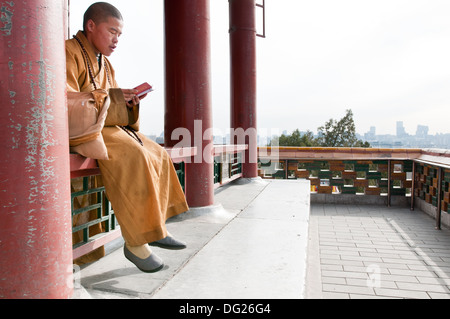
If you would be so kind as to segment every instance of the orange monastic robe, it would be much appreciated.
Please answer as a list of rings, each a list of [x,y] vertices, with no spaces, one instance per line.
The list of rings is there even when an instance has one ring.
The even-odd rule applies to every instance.
[[[132,246],[138,246],[164,238],[167,234],[165,223],[167,219],[189,210],[186,200],[171,160],[166,151],[159,145],[138,132],[137,134],[143,143],[143,146],[134,138],[117,126],[105,126],[102,135],[108,152],[109,160],[98,160],[107,195],[112,204],[116,216],[121,227],[122,234],[126,242]],[[89,69],[83,52],[79,43],[74,39],[66,40],[67,74],[67,88],[69,92],[90,92],[95,89],[90,80]],[[102,55],[100,66],[94,50],[82,32],[78,31],[77,36],[81,41],[89,58],[89,65],[93,74],[97,89],[103,89],[118,88],[114,71],[109,61]],[[108,111],[119,117],[124,115],[128,118],[125,99],[122,103],[112,103]],[[134,107],[133,113],[138,121],[138,107]],[[138,122],[132,123],[134,127],[138,127]]]

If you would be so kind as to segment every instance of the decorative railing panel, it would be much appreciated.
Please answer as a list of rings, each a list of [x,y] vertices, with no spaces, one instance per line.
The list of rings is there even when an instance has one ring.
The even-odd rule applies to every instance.
[[[297,179],[301,178],[310,180],[312,193],[329,194],[339,202],[345,198],[337,195],[364,195],[353,199],[358,202],[363,202],[364,196],[373,197],[387,197],[386,201],[372,200],[366,202],[384,202],[391,206],[391,197],[396,195],[396,203],[404,202],[401,197],[408,198],[413,210],[418,199],[420,208],[436,218],[436,228],[440,228],[441,218],[441,212],[450,213],[449,201],[450,197],[449,185],[450,181],[450,150],[434,149],[397,149],[361,148],[305,147],[260,147],[259,152],[259,175],[263,178]],[[446,214],[444,222],[450,226],[450,217]],[[423,206],[428,203],[430,207]]]
[[[261,177],[266,178],[295,179],[306,179],[310,180],[312,193],[333,194],[356,194],[386,196],[391,195],[396,195],[403,196],[411,194],[412,182],[412,160],[306,160],[286,159],[284,160],[271,160],[265,163],[261,163],[259,173]]]
[[[450,183],[450,169],[442,168],[433,165],[418,163],[416,167],[415,178],[415,182],[416,186],[414,192],[417,197],[436,207],[440,204],[441,206],[441,210],[450,214],[450,191],[449,187]]]

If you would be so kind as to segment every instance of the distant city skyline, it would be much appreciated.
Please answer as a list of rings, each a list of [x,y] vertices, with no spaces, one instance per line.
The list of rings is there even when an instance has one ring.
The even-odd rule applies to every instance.
[[[417,124],[415,130],[411,131],[406,129],[404,125],[408,124],[403,121],[396,121],[392,129],[392,132],[388,133],[383,132],[379,133],[376,125],[370,126],[368,130],[364,132],[358,129],[357,123],[355,123],[356,129],[356,133],[360,135],[371,133],[378,135],[390,135],[397,136],[403,134],[399,134],[399,123],[401,123],[401,127],[400,132],[407,135],[417,135],[419,131],[419,135],[426,135],[430,136],[442,134],[450,134],[450,126],[447,132],[444,131],[431,134],[429,125]],[[310,129],[303,129],[299,127],[292,130],[290,130],[283,128],[272,128],[271,131],[277,131],[281,134],[285,134],[283,132],[290,134],[297,129],[301,132],[311,131],[313,134],[317,134],[317,128],[312,130]],[[152,132],[148,135],[158,136],[163,135],[163,131],[159,132]],[[222,132],[226,132],[229,128],[221,128],[216,131]],[[267,128],[262,128],[262,130],[267,131]],[[324,124],[326,121],[324,119]]]
[[[450,149],[450,133],[445,133],[429,134],[429,126],[419,124],[413,135],[405,130],[404,121],[396,121],[396,134],[378,134],[375,126],[371,126],[369,130],[362,134],[356,132],[356,137],[361,140],[370,143],[371,147],[390,148],[441,148]],[[263,129],[258,132],[258,146],[265,146],[269,144],[275,136],[290,135],[294,131],[275,129],[269,130]],[[216,130],[214,133],[214,144],[230,144],[230,138],[229,131]],[[164,143],[164,131],[159,134],[151,134],[147,136],[159,143]],[[304,134],[308,131],[299,129],[300,133]],[[317,136],[317,131],[311,131],[316,138]]]

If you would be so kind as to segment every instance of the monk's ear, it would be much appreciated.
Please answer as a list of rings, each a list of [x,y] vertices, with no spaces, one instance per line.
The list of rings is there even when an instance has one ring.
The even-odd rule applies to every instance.
[[[94,21],[91,18],[86,24],[86,31],[91,32],[93,32],[95,28],[95,26],[96,26]]]

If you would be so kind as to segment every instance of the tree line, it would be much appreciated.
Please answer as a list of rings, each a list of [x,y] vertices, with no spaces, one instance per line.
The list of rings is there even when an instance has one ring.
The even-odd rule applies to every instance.
[[[293,146],[316,147],[364,147],[366,148],[371,147],[370,143],[362,141],[356,137],[356,127],[353,118],[353,113],[351,109],[347,109],[344,117],[339,120],[331,119],[317,129],[318,133],[317,137],[314,136],[313,132],[309,131],[303,134],[297,128],[292,134],[288,135],[283,134],[279,137],[278,146]],[[273,138],[270,145],[275,145]]]

